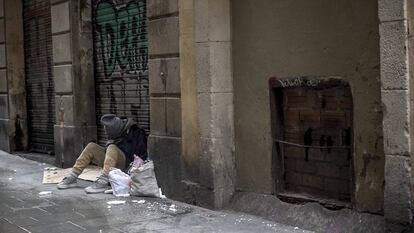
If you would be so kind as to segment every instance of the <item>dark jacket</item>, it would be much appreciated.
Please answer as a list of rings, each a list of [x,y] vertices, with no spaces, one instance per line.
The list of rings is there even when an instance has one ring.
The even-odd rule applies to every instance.
[[[146,160],[148,156],[147,153],[147,136],[145,131],[139,127],[137,123],[131,119],[125,121],[122,131],[121,136],[117,137],[118,138],[108,140],[107,145],[114,144],[118,146],[118,148],[122,150],[125,155],[126,159],[126,168],[134,159],[134,154],[140,157],[141,159]]]

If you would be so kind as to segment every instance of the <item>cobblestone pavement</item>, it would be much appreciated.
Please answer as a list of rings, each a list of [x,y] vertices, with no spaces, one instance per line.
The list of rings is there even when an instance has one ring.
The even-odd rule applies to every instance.
[[[287,226],[245,214],[227,211],[213,211],[166,199],[161,199],[134,197],[120,199],[108,194],[90,195],[85,194],[82,187],[88,186],[88,182],[80,182],[80,187],[64,191],[56,189],[55,185],[46,185],[42,184],[43,169],[50,165],[21,158],[0,151],[0,233],[22,233],[87,232],[178,232],[182,233],[189,232],[195,233],[200,232],[289,232],[310,232],[295,227]],[[125,200],[126,204],[114,205],[107,205],[110,200]],[[43,191],[50,191],[53,193],[46,195],[39,195]]]

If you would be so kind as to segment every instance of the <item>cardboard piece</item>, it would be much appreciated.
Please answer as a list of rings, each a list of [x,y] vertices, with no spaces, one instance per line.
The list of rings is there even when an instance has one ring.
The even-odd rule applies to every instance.
[[[69,168],[65,169],[58,169],[54,170],[52,169],[44,170],[43,177],[43,184],[56,184],[63,180],[63,178],[70,174],[72,168]],[[102,168],[95,166],[88,166],[78,178],[83,180],[92,181],[96,181],[97,179],[101,174]]]

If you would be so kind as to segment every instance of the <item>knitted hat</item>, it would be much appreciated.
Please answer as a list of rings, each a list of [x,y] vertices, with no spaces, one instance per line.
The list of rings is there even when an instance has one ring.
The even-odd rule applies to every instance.
[[[121,136],[122,136],[123,131],[127,120],[123,120],[115,115],[113,114],[104,114],[101,118],[101,122],[104,126],[109,139],[115,139]]]

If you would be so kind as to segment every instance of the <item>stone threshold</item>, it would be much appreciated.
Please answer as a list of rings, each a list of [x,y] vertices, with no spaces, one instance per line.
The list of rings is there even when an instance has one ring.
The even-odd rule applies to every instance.
[[[310,198],[302,195],[288,193],[281,198],[276,195],[255,193],[253,192],[242,192],[240,191],[235,193],[227,209],[246,213],[262,217],[266,219],[294,227],[301,226],[303,229],[318,232],[367,232],[383,233],[387,232],[384,217],[380,215],[359,212],[347,207],[346,203],[335,202],[334,208],[345,207],[337,210],[329,209],[321,204],[321,199]],[[288,203],[283,197],[289,198],[295,202]],[[327,200],[323,202],[333,205],[331,201]]]
[[[316,203],[318,203],[324,207],[330,210],[340,210],[345,208],[349,209],[353,208],[350,202],[347,202],[328,198],[318,197],[312,196],[307,194],[290,192],[281,192],[276,195],[281,201],[293,204]]]

